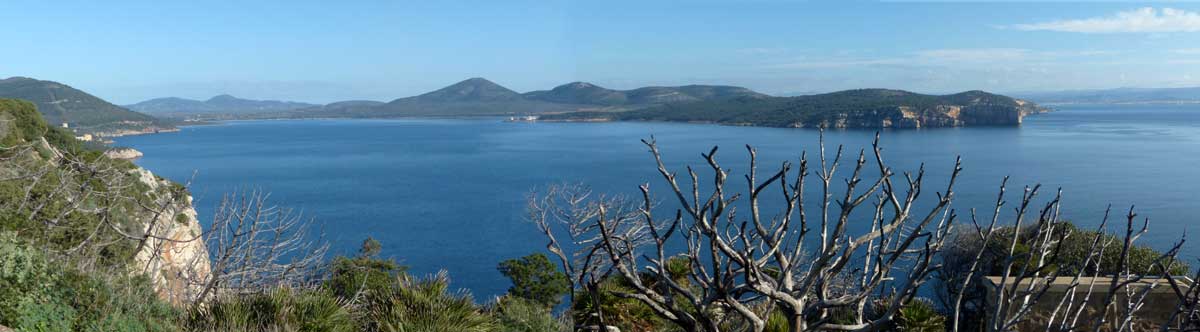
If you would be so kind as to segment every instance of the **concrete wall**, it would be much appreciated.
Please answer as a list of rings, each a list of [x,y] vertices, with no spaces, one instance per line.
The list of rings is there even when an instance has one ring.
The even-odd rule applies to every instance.
[[[1049,290],[1033,305],[1033,309],[1024,321],[1016,326],[1015,331],[1046,331],[1047,322],[1053,321],[1053,326],[1059,326],[1064,321],[1065,303],[1056,315],[1055,309],[1067,296],[1071,314],[1067,319],[1072,319],[1081,304],[1086,307],[1071,326],[1085,327],[1090,331],[1096,320],[1102,313],[1106,314],[1103,331],[1112,331],[1123,315],[1130,293],[1136,296],[1148,287],[1152,287],[1142,304],[1141,308],[1136,310],[1133,331],[1158,331],[1159,327],[1168,320],[1178,304],[1177,297],[1166,279],[1147,279],[1131,284],[1127,293],[1124,288],[1117,290],[1115,305],[1109,307],[1107,312],[1103,312],[1103,301],[1108,295],[1112,277],[1088,278],[1081,278],[1078,284],[1072,287],[1073,277],[1062,277],[1050,282]],[[997,296],[993,286],[1000,283],[1001,277],[986,277],[989,284],[987,297],[989,305],[995,305]],[[1023,295],[1029,286],[1029,279],[1017,286],[1017,296]],[[1176,278],[1183,288],[1192,282],[1186,278]],[[1035,280],[1035,290],[1044,287],[1044,280]],[[1013,281],[1010,277],[1006,289],[1012,289]],[[991,317],[996,307],[990,307],[988,312]],[[1014,312],[1018,309],[1016,304],[1009,312]]]

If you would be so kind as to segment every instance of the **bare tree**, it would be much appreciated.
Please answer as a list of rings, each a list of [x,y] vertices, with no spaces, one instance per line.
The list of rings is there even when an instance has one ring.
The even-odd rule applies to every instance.
[[[802,153],[796,173],[787,162],[764,176],[759,174],[757,151],[748,145],[749,164],[742,193],[727,186],[729,171],[718,164],[716,148],[702,155],[712,179],[706,181],[690,166],[685,170],[690,186],[681,185],[678,173],[669,170],[655,141],[644,141],[677,204],[670,218],[660,218],[649,184],[640,186],[641,204],[622,198],[596,196],[581,186],[553,187],[544,195],[530,197],[530,216],[549,240],[548,249],[557,256],[578,287],[596,299],[601,291],[640,302],[660,317],[686,331],[763,330],[772,312],[782,313],[791,331],[871,331],[891,329],[899,309],[912,300],[935,272],[946,281],[943,294],[951,331],[961,330],[965,312],[985,331],[1139,331],[1155,325],[1164,330],[1200,330],[1200,288],[1186,278],[1172,276],[1183,240],[1152,260],[1150,270],[1131,267],[1136,240],[1148,231],[1148,219],[1137,223],[1132,207],[1127,215],[1123,234],[1107,235],[1108,213],[1093,234],[1075,232],[1060,216],[1062,190],[1044,203],[1036,203],[1040,186],[1026,187],[1008,225],[1001,221],[1008,179],[1003,180],[989,219],[984,224],[971,208],[971,225],[952,233],[957,216],[950,207],[961,164],[956,160],[945,189],[921,212],[914,211],[924,183],[924,166],[897,183],[895,172],[885,164],[877,134],[871,153],[878,176],[866,181],[867,152],[860,151],[842,192],[835,195],[834,180],[844,155],[841,147],[828,159],[822,138],[816,178],[821,191],[819,202],[804,201],[810,163]],[[1153,290],[1168,285],[1179,303],[1169,318],[1143,316],[1145,303]],[[1063,261],[1064,242],[1072,237],[1088,236],[1083,252],[1082,261]],[[778,211],[762,212],[761,197],[779,196]],[[599,285],[609,278],[619,278],[627,288],[601,290]],[[940,256],[948,242],[967,241],[950,257]],[[853,235],[850,225],[858,218],[870,230]],[[594,302],[599,327],[605,328],[605,315]],[[854,210],[872,202],[869,219]],[[566,245],[558,240],[565,233],[570,240]],[[710,183],[709,191],[701,191],[701,183]],[[969,294],[988,294],[967,299]]]
[[[808,159],[802,154],[798,173],[792,171],[792,163],[784,163],[760,181],[756,151],[747,145],[750,162],[744,195],[727,187],[728,171],[718,164],[715,148],[702,156],[712,172],[711,191],[701,195],[699,174],[689,166],[690,189],[680,186],[677,173],[669,171],[654,140],[645,142],[678,204],[672,219],[656,220],[649,185],[641,185],[642,201],[639,219],[609,212],[608,204],[570,204],[589,212],[570,220],[573,229],[589,231],[575,255],[591,258],[601,254],[606,261],[601,278],[615,272],[631,285],[634,291],[615,295],[639,300],[661,317],[688,331],[720,331],[723,323],[740,319],[753,331],[762,331],[772,310],[782,311],[792,331],[828,330],[867,331],[883,329],[893,319],[901,305],[913,298],[934,267],[933,257],[943,245],[956,216],[949,208],[953,195],[952,188],[961,169],[956,161],[945,192],[938,194],[935,205],[921,215],[912,211],[922,189],[924,167],[915,174],[905,173],[903,187],[893,184],[893,170],[885,165],[878,139],[872,148],[879,177],[859,192],[867,162],[865,151],[860,152],[841,198],[834,200],[833,182],[843,154],[840,146],[832,160],[827,160],[822,139],[818,174],[823,195],[815,217],[805,212],[804,190],[808,174]],[[849,233],[854,210],[869,201],[875,203],[869,230],[856,236]],[[760,199],[771,187],[779,190],[783,210],[766,219],[760,209]],[[887,309],[869,318],[865,313],[866,303],[879,294],[887,282],[892,291]],[[687,277],[682,280],[671,274],[670,257],[679,257],[687,262]],[[568,261],[552,233],[541,227],[550,239],[551,251]],[[852,311],[852,322],[835,321],[834,311]],[[747,206],[750,212],[744,216],[737,214],[737,206]],[[804,245],[816,243],[810,255]]]
[[[612,329],[610,319],[602,309],[602,285],[614,271],[614,267],[606,253],[608,248],[623,245],[614,243],[636,243],[646,240],[645,228],[632,225],[631,221],[640,215],[635,202],[620,196],[605,196],[593,193],[590,188],[580,184],[562,184],[548,187],[542,195],[530,194],[528,209],[529,218],[548,239],[547,250],[556,256],[572,284],[570,298],[573,304],[579,297],[578,290],[584,291],[591,308],[588,319],[577,321],[582,324],[595,324],[580,327],[604,331]],[[622,238],[616,241],[606,241],[605,235]]]
[[[1178,299],[1177,305],[1171,313],[1167,323],[1161,327],[1161,331],[1200,331],[1200,286],[1195,281],[1200,279],[1200,269],[1192,277],[1189,283],[1182,283],[1174,278],[1168,278],[1167,281],[1173,293]]]
[[[311,283],[318,270],[323,266],[329,246],[323,239],[323,234],[313,229],[311,223],[296,211],[268,204],[269,194],[258,190],[225,195],[215,213],[210,231],[205,234],[205,241],[212,257],[212,272],[207,278],[195,281],[200,288],[194,305],[201,306],[215,294],[236,294],[253,293],[282,286],[301,287]]]

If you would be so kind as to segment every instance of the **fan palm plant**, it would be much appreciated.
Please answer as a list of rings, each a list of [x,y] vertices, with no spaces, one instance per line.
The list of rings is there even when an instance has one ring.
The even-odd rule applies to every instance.
[[[366,304],[369,321],[374,325],[368,328],[383,332],[482,332],[492,330],[496,325],[492,317],[477,306],[469,292],[462,290],[452,292],[448,291],[450,280],[444,270],[425,279],[419,279],[403,274],[397,277],[397,287],[379,290],[369,296]]]

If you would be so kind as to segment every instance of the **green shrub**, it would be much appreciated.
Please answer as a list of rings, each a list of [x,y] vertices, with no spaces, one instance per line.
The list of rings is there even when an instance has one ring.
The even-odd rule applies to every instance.
[[[577,292],[575,302],[572,309],[576,322],[588,325],[594,325],[598,323],[593,314],[596,310],[595,306],[598,301],[607,324],[616,326],[622,331],[661,331],[674,326],[666,320],[660,317],[648,306],[639,300],[621,297],[615,293],[630,293],[634,291],[629,281],[622,277],[614,275],[605,279],[599,286],[599,299],[594,299],[590,293],[585,291]],[[644,282],[651,288],[654,284],[648,277]]]
[[[448,291],[450,281],[445,272],[440,273],[427,279],[417,279],[404,275],[398,276],[396,286],[371,293],[367,302],[369,325],[365,329],[386,332],[476,332],[491,331],[496,325],[492,317],[475,305],[474,301],[470,294],[464,290],[452,293]]]
[[[177,331],[178,312],[158,298],[146,277],[125,277],[123,271],[113,274],[80,272],[61,262],[52,263],[39,251],[17,240],[12,233],[0,233],[0,325],[13,326],[32,331]]]
[[[76,326],[83,330],[106,331],[179,331],[178,323],[182,313],[159,298],[149,280],[145,276],[127,277],[121,274],[109,275],[110,279],[102,279],[106,274],[95,275],[71,270],[63,271],[58,287],[61,301],[70,305],[76,312]]]
[[[517,297],[528,300],[548,308],[553,307],[561,303],[562,297],[570,291],[570,283],[566,275],[559,270],[557,265],[551,262],[545,254],[536,253],[517,259],[512,259],[501,262],[496,269],[512,281],[512,285],[508,290],[508,294]]]
[[[928,300],[918,298],[908,302],[898,312],[895,322],[898,331],[926,332],[945,331],[946,327],[946,317],[937,311]]]
[[[495,317],[501,332],[569,332],[573,330],[571,324],[559,320],[552,314],[550,309],[545,307],[541,304],[523,298],[506,296],[498,300],[492,312]]]
[[[26,310],[36,309],[39,313],[44,311],[42,307],[34,308],[29,305],[48,302],[53,298],[51,293],[58,278],[58,274],[54,273],[51,265],[42,253],[23,244],[14,233],[5,232],[0,234],[0,325],[15,326],[18,318],[24,315],[19,308],[24,305]]]
[[[765,329],[764,327],[764,332],[790,332],[790,328],[788,319],[782,311],[775,309],[777,310],[772,310],[767,319]]]
[[[30,142],[39,138],[47,131],[48,125],[37,110],[35,105],[27,101],[12,99],[0,99],[0,119],[9,120],[13,120],[12,122],[5,125],[0,132],[0,146],[6,147],[15,145],[21,142]]]
[[[357,326],[353,317],[344,302],[326,291],[299,291],[283,288],[266,293],[257,294],[225,296],[189,313],[187,327],[194,331],[289,331],[312,332],[347,332],[356,330]]]
[[[19,306],[16,315],[16,321],[13,326],[20,331],[25,332],[65,332],[74,330],[75,314],[74,309],[67,305],[56,302],[38,302],[26,299]]]
[[[406,267],[400,265],[392,259],[382,259],[377,257],[382,248],[378,241],[368,237],[364,242],[358,256],[353,258],[341,256],[335,257],[330,266],[330,277],[323,283],[323,287],[330,291],[336,296],[348,299],[352,299],[366,293],[376,291],[383,291],[393,286],[397,276],[405,271]]]

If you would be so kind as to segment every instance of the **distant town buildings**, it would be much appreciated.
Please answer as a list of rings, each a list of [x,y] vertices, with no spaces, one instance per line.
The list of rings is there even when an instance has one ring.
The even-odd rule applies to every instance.
[[[509,117],[508,121],[511,122],[528,122],[537,121],[538,117],[530,115],[531,116],[517,116]]]

